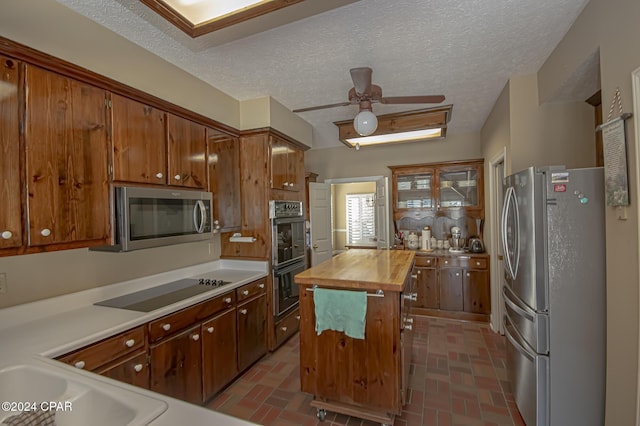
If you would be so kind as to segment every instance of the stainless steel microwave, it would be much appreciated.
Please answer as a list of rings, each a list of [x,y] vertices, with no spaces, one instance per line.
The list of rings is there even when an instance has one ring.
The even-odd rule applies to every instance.
[[[212,238],[215,229],[212,225],[212,193],[193,190],[180,190],[164,188],[134,187],[125,186],[114,188],[115,197],[114,201],[115,225],[115,245],[96,247],[91,249],[102,251],[128,251],[204,240]]]

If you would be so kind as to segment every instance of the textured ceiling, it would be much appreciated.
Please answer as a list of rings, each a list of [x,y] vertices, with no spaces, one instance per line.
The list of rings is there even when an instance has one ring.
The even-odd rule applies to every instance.
[[[445,94],[445,104],[454,104],[448,134],[478,132],[508,79],[514,76],[535,73],[565,34],[588,0],[361,0],[252,35],[227,38],[224,43],[213,34],[193,40],[157,16],[137,0],[57,0],[61,3],[110,29],[239,100],[270,96],[291,109],[347,101],[347,92],[352,86],[349,68],[366,66],[373,68],[373,83],[381,86],[385,96]],[[314,149],[343,145],[338,140],[338,129],[332,122],[353,118],[357,112],[358,106],[346,106],[302,113],[301,117],[313,125]],[[429,107],[434,105],[373,105],[374,113],[379,114]]]

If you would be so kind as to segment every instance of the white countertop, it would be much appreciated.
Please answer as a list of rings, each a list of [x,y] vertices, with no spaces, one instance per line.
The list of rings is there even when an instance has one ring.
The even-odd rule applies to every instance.
[[[147,277],[8,308],[0,309],[0,370],[15,365],[32,365],[43,366],[57,373],[69,374],[75,378],[82,376],[82,382],[95,384],[100,390],[130,391],[166,402],[168,406],[167,410],[150,423],[154,426],[175,425],[186,421],[192,424],[250,425],[251,423],[233,417],[149,391],[122,383],[84,371],[75,369],[59,362],[47,360],[163,316],[266,276],[268,266],[266,262],[229,260],[218,260]],[[232,282],[229,284],[147,313],[93,305],[97,302],[189,277],[209,277]]]

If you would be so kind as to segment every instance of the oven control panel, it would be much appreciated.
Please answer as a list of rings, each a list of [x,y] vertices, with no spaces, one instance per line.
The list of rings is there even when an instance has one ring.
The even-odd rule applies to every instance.
[[[270,219],[290,217],[303,217],[303,203],[299,201],[289,201],[271,200],[269,204],[269,215]]]

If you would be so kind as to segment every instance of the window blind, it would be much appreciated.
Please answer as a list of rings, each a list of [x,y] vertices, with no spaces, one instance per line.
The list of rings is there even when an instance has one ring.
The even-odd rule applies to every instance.
[[[370,244],[374,242],[375,232],[375,197],[374,193],[365,193],[361,194],[346,194],[346,201],[347,227],[347,244]]]

